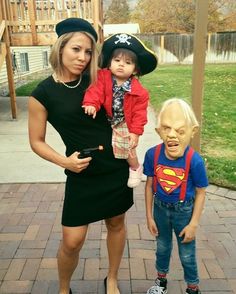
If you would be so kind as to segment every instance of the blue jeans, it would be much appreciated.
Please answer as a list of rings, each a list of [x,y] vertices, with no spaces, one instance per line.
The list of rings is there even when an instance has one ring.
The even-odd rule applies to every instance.
[[[173,242],[172,240],[174,231],[177,239],[179,256],[183,267],[184,273],[184,279],[187,284],[198,284],[199,282],[196,257],[196,244],[195,239],[189,243],[180,243],[184,239],[179,237],[179,234],[185,226],[189,224],[192,216],[194,199],[188,201],[175,203],[172,204],[161,201],[155,196],[154,203],[154,217],[159,233],[157,239],[156,262],[156,268],[159,273],[168,273],[171,253],[173,246]]]

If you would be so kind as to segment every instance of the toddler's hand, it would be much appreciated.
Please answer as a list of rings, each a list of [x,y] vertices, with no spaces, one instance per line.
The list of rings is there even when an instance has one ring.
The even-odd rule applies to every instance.
[[[135,133],[130,133],[129,136],[129,144],[131,149],[136,148],[138,144],[139,139],[139,135],[133,134]]]
[[[93,116],[93,120],[96,116],[96,108],[93,106],[84,106],[83,104],[82,108],[84,108],[85,114],[92,115]]]

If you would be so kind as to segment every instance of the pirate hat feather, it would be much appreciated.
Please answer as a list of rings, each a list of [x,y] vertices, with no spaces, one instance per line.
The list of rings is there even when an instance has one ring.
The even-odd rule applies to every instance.
[[[101,68],[106,68],[111,58],[112,53],[115,49],[119,48],[123,48],[128,49],[132,51],[136,54],[140,70],[140,75],[144,75],[151,72],[157,67],[158,59],[154,52],[145,46],[143,42],[134,35],[123,33],[115,34],[107,38],[104,42],[101,50],[102,60]]]

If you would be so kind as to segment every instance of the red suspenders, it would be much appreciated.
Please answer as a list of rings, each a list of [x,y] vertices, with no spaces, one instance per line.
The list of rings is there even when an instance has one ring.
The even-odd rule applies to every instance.
[[[158,162],[159,157],[162,145],[164,144],[162,143],[163,144],[158,144],[155,149],[154,158],[154,170],[153,185],[153,190],[154,194],[156,193],[157,189],[157,183],[158,183],[157,179],[156,170],[156,166]]]
[[[179,201],[182,202],[185,200],[186,193],[187,183],[189,172],[191,160],[194,152],[194,150],[191,146],[188,151],[186,156],[185,173],[184,177],[182,181],[180,193],[179,197]],[[158,184],[156,172],[156,168],[155,168],[158,162],[159,157],[161,149],[163,143],[156,146],[154,157],[154,169],[153,186],[153,190],[155,194],[157,190],[157,184]]]

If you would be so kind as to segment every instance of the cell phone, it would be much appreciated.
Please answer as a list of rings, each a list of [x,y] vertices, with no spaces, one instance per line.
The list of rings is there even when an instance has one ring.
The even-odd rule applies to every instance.
[[[80,154],[79,153],[78,158],[81,158],[79,159],[83,158],[92,156],[92,155],[94,152],[103,151],[104,149],[103,145],[100,145],[96,147],[82,149],[80,152],[79,150]]]

